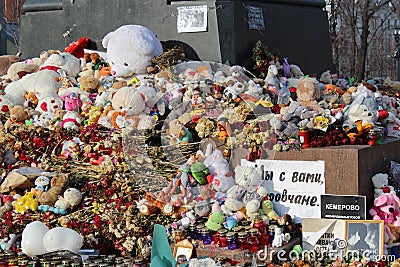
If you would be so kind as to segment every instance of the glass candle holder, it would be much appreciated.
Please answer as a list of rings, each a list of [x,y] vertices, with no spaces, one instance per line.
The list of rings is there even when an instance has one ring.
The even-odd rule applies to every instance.
[[[190,237],[190,238],[194,240],[199,239],[196,237],[198,237],[196,228],[196,224],[190,224],[188,232],[188,234]]]
[[[231,232],[233,232],[237,238],[239,232],[242,231],[243,227],[242,229],[242,226],[238,226],[233,228],[232,228]]]
[[[225,229],[222,229],[218,230],[218,232],[219,239],[218,243],[220,247],[226,247],[227,245],[227,237],[226,239],[227,230]]]
[[[257,229],[260,234],[264,234],[266,231],[266,225],[264,221],[260,218],[256,218],[255,220],[254,218],[253,227]]]
[[[270,237],[268,233],[262,233],[264,234],[260,234],[260,245],[263,246],[268,246],[270,244],[269,239]]]
[[[206,226],[203,224],[197,224],[196,227],[196,239],[198,240],[202,240],[202,229]]]
[[[276,225],[269,225],[268,230],[269,238],[269,242],[271,245],[274,238],[275,232],[275,228],[279,227]]]
[[[254,252],[258,251],[259,247],[259,237],[258,230],[255,228],[254,228],[249,231],[250,235],[249,240],[249,250],[250,252]]]
[[[204,228],[201,230],[201,234],[202,240],[204,245],[208,245],[212,243],[212,236],[210,230],[208,228]]]
[[[238,233],[238,246],[241,250],[245,250],[249,248],[248,237],[247,233],[244,231],[242,231]]]
[[[237,248],[237,241],[234,233],[230,232],[231,233],[227,233],[226,236],[227,246],[229,250],[233,250]]]

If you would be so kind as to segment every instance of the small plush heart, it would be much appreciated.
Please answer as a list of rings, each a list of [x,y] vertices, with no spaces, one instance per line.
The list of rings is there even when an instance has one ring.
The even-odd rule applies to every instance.
[[[381,188],[384,193],[390,193],[390,188],[388,187],[383,187]]]
[[[382,120],[387,118],[389,115],[388,111],[384,110],[378,110],[378,120]]]
[[[49,111],[48,110],[47,107],[47,103],[46,102],[42,102],[42,105],[41,103],[40,108],[45,112]]]

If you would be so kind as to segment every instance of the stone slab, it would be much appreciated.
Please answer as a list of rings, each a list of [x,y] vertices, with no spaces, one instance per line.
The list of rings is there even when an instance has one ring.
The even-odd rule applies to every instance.
[[[375,174],[380,172],[387,173],[390,169],[390,161],[400,162],[400,139],[387,139],[383,144],[375,146],[361,145],[351,145],[332,147],[314,148],[310,148],[297,151],[281,152],[276,152],[273,159],[282,160],[299,160],[312,161],[321,160],[325,161],[325,168],[326,190],[326,194],[349,195],[362,195],[366,196],[367,202],[367,211],[373,204],[373,186],[370,178]]]

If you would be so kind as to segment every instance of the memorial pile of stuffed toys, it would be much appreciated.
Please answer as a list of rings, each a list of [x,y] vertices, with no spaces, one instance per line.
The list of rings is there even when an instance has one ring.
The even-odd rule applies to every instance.
[[[4,57],[0,61],[7,66],[2,74],[0,102],[2,133],[0,140],[3,169],[1,184],[0,235],[6,242],[9,234],[20,234],[25,223],[37,219],[53,225],[63,225],[79,231],[84,236],[84,246],[100,248],[103,252],[111,248],[126,255],[148,257],[151,225],[158,223],[165,225],[175,221],[175,228],[187,228],[192,220],[209,216],[206,226],[215,231],[223,227],[231,229],[241,220],[252,220],[259,216],[267,220],[279,219],[266,197],[268,192],[261,184],[260,175],[254,167],[232,166],[230,160],[238,150],[244,151],[244,158],[250,161],[268,157],[271,153],[302,148],[356,144],[378,145],[386,136],[398,137],[400,123],[398,98],[394,95],[386,95],[371,83],[349,84],[343,80],[333,81],[328,70],[318,78],[304,75],[298,66],[288,64],[287,59],[264,62],[265,77],[258,79],[241,66],[230,66],[209,62],[187,61],[180,46],[163,50],[161,43],[148,28],[137,25],[125,25],[105,36],[102,43],[107,53],[85,50],[74,42],[63,51],[44,51],[36,58],[26,59],[13,63]],[[167,169],[163,164],[163,160],[172,162]]]

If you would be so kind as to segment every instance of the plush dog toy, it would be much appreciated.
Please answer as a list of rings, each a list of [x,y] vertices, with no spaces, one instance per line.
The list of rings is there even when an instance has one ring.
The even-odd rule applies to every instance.
[[[384,193],[374,200],[374,206],[369,210],[369,214],[371,215],[373,220],[383,220],[385,225],[385,243],[395,239],[394,235],[391,232],[388,224],[392,224],[397,227],[400,227],[400,220],[399,213],[400,199],[395,195],[388,193]]]

